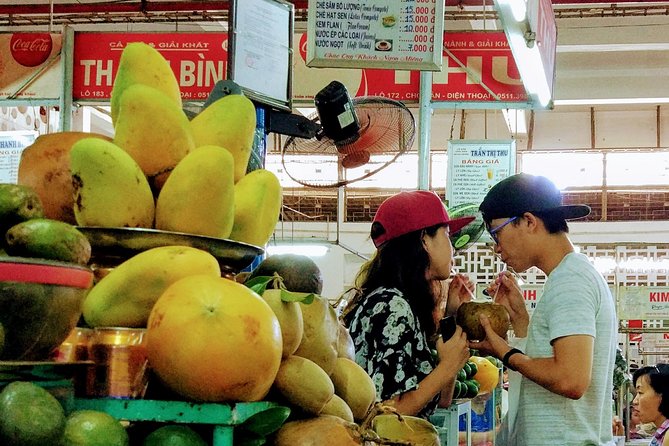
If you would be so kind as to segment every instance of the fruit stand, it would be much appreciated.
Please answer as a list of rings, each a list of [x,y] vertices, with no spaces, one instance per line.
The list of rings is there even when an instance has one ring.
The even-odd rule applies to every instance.
[[[151,421],[196,424],[206,424],[213,425],[213,446],[233,446],[233,428],[242,424],[253,416],[277,405],[271,402],[239,403],[232,405],[211,403],[207,404],[199,404],[175,401],[137,400],[107,399],[86,399],[76,398],[74,402],[74,410],[92,410],[103,411],[120,420],[135,421]]]

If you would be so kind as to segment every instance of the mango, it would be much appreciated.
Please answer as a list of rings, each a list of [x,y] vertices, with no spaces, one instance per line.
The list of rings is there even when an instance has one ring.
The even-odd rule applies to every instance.
[[[334,386],[327,373],[311,360],[296,356],[290,356],[282,361],[273,385],[278,392],[292,404],[313,415],[318,415],[334,394]]]
[[[88,238],[70,224],[56,220],[46,219],[32,219],[13,226],[5,233],[6,243],[6,250],[8,254],[13,256],[30,257],[77,263],[83,265],[87,265],[91,255],[91,246]]]
[[[256,114],[254,104],[244,95],[230,94],[212,103],[189,122],[196,146],[209,145],[217,145],[225,148],[231,152],[235,163],[235,182],[239,182],[246,173],[251,152],[256,124]]]
[[[41,218],[43,215],[43,208],[41,200],[35,191],[29,186],[10,184],[0,184],[0,234],[4,233],[7,229],[16,224],[34,218]]]
[[[232,230],[234,217],[234,162],[232,156],[226,149],[215,146],[202,146],[189,153],[177,165],[168,178],[160,192],[157,202],[155,228],[164,230],[188,233],[227,239]]]
[[[114,143],[130,154],[151,182],[154,177],[172,170],[190,151],[196,147],[188,124],[188,119],[182,109],[161,91],[151,86],[140,84],[135,84],[126,88],[119,100],[119,109],[116,121]]]
[[[81,139],[93,137],[111,141],[109,137],[99,134],[83,132],[66,131],[40,135],[33,144],[24,149],[21,155],[18,171],[18,184],[32,187],[40,198],[43,206],[44,217],[72,224],[76,224],[73,207],[73,188],[70,170],[70,151],[73,144]]]
[[[264,169],[259,169],[249,173],[235,184],[234,223],[229,238],[238,241],[258,246],[263,246],[269,241],[278,221],[282,203],[282,190],[278,179],[274,173]]]
[[[126,227],[135,227],[152,228],[154,219],[155,205],[152,192],[145,176],[137,164],[129,154],[113,143],[96,138],[87,138],[74,143],[70,153],[70,164],[74,193],[74,211],[77,224],[81,226]]]
[[[355,420],[363,420],[374,403],[376,399],[376,389],[371,378],[362,367],[352,360],[345,358],[337,358],[331,378],[335,388],[335,393],[343,399],[350,408]]]
[[[326,404],[322,410],[319,415],[329,415],[336,416],[346,421],[350,422],[354,422],[354,418],[351,410],[345,401],[335,393],[330,400]]]
[[[83,303],[83,316],[87,324],[93,327],[107,326],[128,327],[146,327],[150,313],[156,301],[170,285],[182,278],[198,274],[220,277],[220,267],[217,259],[207,252],[195,248],[182,246],[165,246],[149,249],[134,256],[122,263],[103,278],[90,290]]]
[[[137,84],[148,85],[163,92],[167,98],[178,107],[183,107],[178,82],[166,59],[153,47],[143,42],[132,42],[126,45],[122,52],[111,95],[111,112],[112,122],[115,127],[120,107],[120,99],[126,89],[132,85]],[[155,116],[158,120],[160,115]]]

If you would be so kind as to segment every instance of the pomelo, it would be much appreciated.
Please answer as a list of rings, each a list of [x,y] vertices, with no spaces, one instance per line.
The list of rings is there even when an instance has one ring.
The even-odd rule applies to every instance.
[[[65,425],[65,417],[63,408],[57,399],[45,389],[31,382],[16,381],[7,385],[0,393],[0,443],[4,446],[34,446],[53,445],[57,444],[63,432]]]
[[[259,401],[267,394],[278,372],[282,353],[282,339],[280,325],[273,311],[263,299],[247,287],[232,280],[204,275],[192,275],[179,280],[166,289],[152,309],[149,317],[147,331],[147,346],[149,365],[164,384],[179,395],[195,401]]]
[[[471,356],[468,361],[475,363],[477,367],[477,370],[473,377],[480,385],[478,394],[480,394],[492,392],[499,382],[499,368],[486,358],[475,356]]]
[[[121,423],[113,417],[105,412],[93,410],[79,410],[71,413],[67,418],[63,435],[60,446],[127,446],[129,443],[129,437],[125,429]]]

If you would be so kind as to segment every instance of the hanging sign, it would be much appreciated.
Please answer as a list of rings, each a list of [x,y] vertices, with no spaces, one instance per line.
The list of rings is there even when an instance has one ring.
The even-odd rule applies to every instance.
[[[131,42],[144,42],[152,46],[168,61],[180,87],[182,99],[186,101],[204,101],[217,81],[226,78],[228,52],[227,48],[228,42],[227,33],[75,33],[74,44],[73,83],[73,98],[78,101],[107,101],[110,97],[121,54],[126,45]]]
[[[5,132],[0,132],[0,183],[7,183],[16,184],[18,179],[18,168],[23,150],[34,142],[37,136],[37,132],[31,131],[9,131]]]
[[[294,6],[285,0],[232,0],[229,17],[230,43],[229,54],[228,77],[242,87],[246,96],[258,102],[290,111],[292,106],[291,86],[292,82],[291,67],[292,69]]]
[[[446,190],[447,204],[448,208],[467,203],[481,203],[491,187],[501,180],[515,173],[515,140],[504,140],[500,141],[490,140],[453,140],[448,142],[448,169]]]
[[[513,103],[527,103],[528,99],[504,31],[484,31],[454,32],[446,31],[443,35],[443,66],[441,71],[433,74],[432,101],[461,103],[474,102],[487,102],[492,109],[496,104],[504,104],[504,108],[513,108]],[[390,69],[358,68],[311,68],[307,67],[308,53],[308,38],[306,33],[295,34],[295,48],[299,50],[293,60],[295,81],[293,87],[293,99],[297,102],[311,102],[317,92],[332,80],[337,80],[343,83],[352,96],[379,96],[406,102],[418,102],[420,87],[420,72]]]
[[[625,320],[633,319],[650,320],[662,320],[669,319],[669,287],[624,286],[620,288],[618,302],[618,319]]]
[[[23,99],[55,99],[61,96],[62,77],[61,58],[62,35],[53,33],[1,33],[0,38],[0,100]]]
[[[439,71],[442,65],[442,52],[444,0],[308,0],[308,51],[307,65],[311,67],[341,67],[356,68],[371,67],[395,69],[409,69]]]

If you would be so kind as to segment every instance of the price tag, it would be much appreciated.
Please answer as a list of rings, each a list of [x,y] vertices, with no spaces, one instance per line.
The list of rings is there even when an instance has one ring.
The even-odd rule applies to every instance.
[[[441,71],[442,61],[444,2],[439,0],[309,0],[308,11],[307,66],[314,67],[383,68],[392,69],[408,69],[428,71]]]

